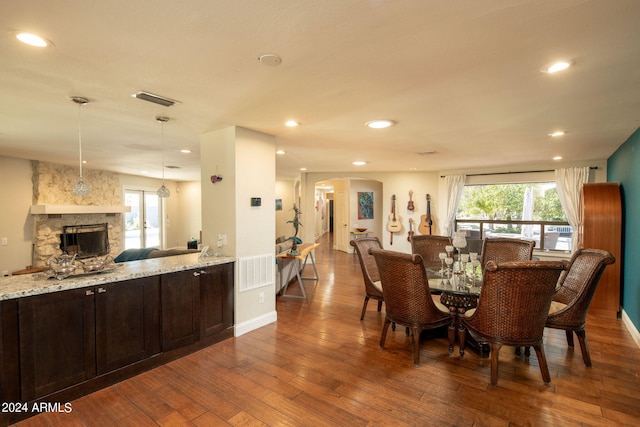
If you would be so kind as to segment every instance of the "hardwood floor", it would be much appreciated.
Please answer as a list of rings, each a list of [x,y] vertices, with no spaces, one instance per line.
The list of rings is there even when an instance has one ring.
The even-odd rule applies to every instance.
[[[358,426],[373,425],[416,426],[554,425],[607,426],[636,425],[640,423],[640,351],[620,319],[590,317],[586,325],[593,367],[584,367],[579,348],[568,350],[563,331],[546,330],[545,349],[552,378],[552,386],[543,385],[535,353],[528,359],[516,357],[513,347],[503,347],[501,351],[498,387],[490,387],[490,361],[469,351],[460,359],[457,346],[453,355],[449,355],[445,336],[422,339],[420,367],[413,367],[410,339],[401,328],[388,334],[385,349],[379,349],[379,343],[383,314],[376,311],[376,302],[370,302],[364,321],[359,320],[363,299],[362,273],[354,255],[331,251],[328,234],[315,254],[320,282],[306,281],[307,299],[277,298],[278,322],[229,340],[71,402],[71,413],[45,413],[21,422],[19,426],[203,426],[226,425],[255,426]],[[289,287],[291,293],[300,291],[295,283]]]

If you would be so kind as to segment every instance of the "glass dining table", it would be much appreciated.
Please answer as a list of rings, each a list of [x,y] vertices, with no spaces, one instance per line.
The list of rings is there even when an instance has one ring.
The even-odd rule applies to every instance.
[[[449,334],[453,334],[457,335],[459,343],[463,342],[462,338],[466,332],[464,327],[462,327],[459,318],[464,315],[466,311],[477,307],[478,301],[480,295],[482,280],[478,271],[474,271],[448,270],[439,268],[436,266],[428,266],[426,269],[431,293],[435,295],[440,295],[440,302],[447,307],[454,316],[454,320],[450,326]],[[468,333],[465,342],[471,349],[482,357],[489,357],[489,346],[487,342]],[[464,353],[465,349],[461,346],[459,351],[462,356]],[[453,352],[452,345],[449,350]]]

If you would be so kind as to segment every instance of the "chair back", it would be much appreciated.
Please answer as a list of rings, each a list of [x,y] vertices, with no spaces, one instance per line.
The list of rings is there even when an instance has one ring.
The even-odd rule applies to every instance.
[[[565,325],[583,325],[593,296],[606,266],[614,263],[615,259],[609,252],[604,250],[583,248],[576,251],[569,262],[569,268],[560,280],[560,287],[554,296],[553,301],[562,303],[568,306],[551,315],[549,320],[556,324]]]
[[[432,299],[429,288],[427,275],[422,257],[416,254],[409,254],[380,249],[376,250],[371,249],[371,253],[376,261],[382,285],[387,317],[390,321],[406,326],[411,325],[423,327],[433,323],[440,323],[448,317],[439,312]]]
[[[533,345],[541,340],[554,291],[560,275],[566,267],[566,263],[555,261],[516,261],[500,263],[489,261],[486,265],[480,297],[476,312],[464,321],[468,328],[486,338],[507,345]]]
[[[531,260],[535,241],[513,238],[484,238],[480,258],[481,264],[481,268],[484,269],[488,261],[492,261],[496,263],[501,263],[510,261]]]
[[[382,245],[380,241],[377,237],[362,237],[360,238],[351,240],[350,245],[354,247],[359,260],[363,275],[366,294],[370,296],[375,296],[382,298],[381,292],[374,286],[373,282],[381,281],[377,265],[375,259],[369,252],[370,249],[382,249]]]
[[[413,235],[411,241],[412,253],[421,255],[422,258],[426,267],[434,267],[439,268],[441,265],[441,261],[439,257],[439,253],[445,252],[445,247],[452,244],[450,236],[428,235]]]

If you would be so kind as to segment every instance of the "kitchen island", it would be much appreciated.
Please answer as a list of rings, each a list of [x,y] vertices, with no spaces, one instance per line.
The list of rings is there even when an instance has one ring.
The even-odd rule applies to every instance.
[[[14,402],[14,410],[0,414],[0,424],[6,425],[33,414],[33,404],[62,405],[78,397],[233,336],[234,259],[227,257],[200,257],[198,253],[114,264],[99,273],[71,275],[61,281],[42,273],[0,278],[0,402]]]

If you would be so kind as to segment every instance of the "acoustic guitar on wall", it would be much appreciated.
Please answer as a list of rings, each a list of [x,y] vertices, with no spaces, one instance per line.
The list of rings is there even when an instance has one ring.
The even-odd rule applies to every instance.
[[[402,226],[400,220],[399,215],[396,214],[395,209],[395,205],[396,197],[394,194],[392,197],[392,202],[391,213],[389,216],[389,221],[387,225],[387,228],[390,233],[390,244],[393,244],[393,233],[401,231]]]
[[[414,222],[413,218],[410,218],[409,221],[409,230],[407,238],[407,241],[411,242],[412,238],[414,234],[413,228]]]
[[[407,210],[413,212],[415,208],[414,203],[412,199],[413,195],[413,190],[410,190],[409,193],[409,201],[407,206]]]
[[[426,215],[421,215],[421,221],[419,226],[419,230],[421,234],[426,235],[431,235],[433,226],[433,219],[431,213],[430,199],[430,195],[426,194],[427,206]]]

